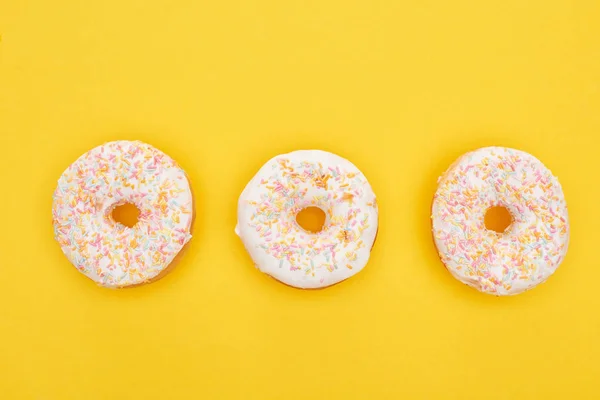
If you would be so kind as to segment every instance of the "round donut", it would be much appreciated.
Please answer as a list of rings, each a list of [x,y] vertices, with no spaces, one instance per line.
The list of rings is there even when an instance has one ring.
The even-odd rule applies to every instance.
[[[69,166],[59,179],[53,198],[53,221],[55,237],[69,261],[81,272],[101,286],[115,288],[137,285],[155,280],[163,276],[176,257],[191,238],[191,229],[194,216],[192,192],[186,174],[175,161],[154,147],[138,141],[117,141],[104,144],[86,153]],[[127,203],[135,205],[140,211],[137,223],[131,229],[113,220],[112,213],[115,207]]]
[[[266,163],[246,186],[239,199],[236,232],[243,242],[255,265],[259,270],[290,286],[307,289],[322,288],[342,281],[361,271],[367,263],[378,229],[378,214],[376,198],[366,178],[351,162],[332,153],[316,150],[301,150],[275,157]],[[314,233],[305,230],[296,223],[296,215],[306,207],[318,207],[326,214],[325,223],[321,231]]]
[[[500,147],[487,147],[470,152],[460,157],[439,180],[439,185],[433,201],[432,212],[433,235],[441,260],[456,279],[485,293],[497,295],[514,295],[525,291],[545,281],[558,267],[566,255],[569,239],[569,227],[566,201],[561,186],[556,178],[538,159],[522,151]],[[511,213],[512,223],[502,234],[486,229],[484,217],[488,209],[496,206],[504,207]]]

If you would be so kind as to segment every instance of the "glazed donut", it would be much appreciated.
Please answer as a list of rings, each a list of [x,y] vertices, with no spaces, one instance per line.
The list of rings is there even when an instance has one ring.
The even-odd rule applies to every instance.
[[[53,221],[55,237],[69,261],[81,272],[101,286],[113,288],[132,286],[152,281],[163,276],[176,257],[191,238],[191,229],[194,216],[192,192],[186,174],[175,161],[154,147],[138,141],[115,141],[95,148],[77,159],[61,176],[53,197]],[[137,223],[131,229],[113,220],[112,213],[115,207],[127,203],[135,205],[140,211]]]
[[[433,235],[441,260],[456,279],[483,292],[496,295],[514,295],[527,290],[545,281],[558,267],[566,255],[569,239],[569,226],[566,202],[560,183],[541,162],[530,154],[517,150],[499,147],[487,147],[468,153],[460,157],[439,180],[439,185],[433,201],[432,212]],[[484,217],[488,209],[496,206],[504,207],[511,213],[512,223],[502,234],[486,229]]]
[[[378,215],[376,198],[365,176],[350,162],[334,154],[317,150],[301,150],[275,157],[266,163],[244,189],[239,199],[236,232],[243,242],[255,265],[259,270],[290,286],[307,289],[322,288],[342,281],[361,271],[368,261],[378,228]],[[297,224],[296,215],[306,207],[319,207],[325,214],[325,223],[322,230],[317,233],[306,231]]]

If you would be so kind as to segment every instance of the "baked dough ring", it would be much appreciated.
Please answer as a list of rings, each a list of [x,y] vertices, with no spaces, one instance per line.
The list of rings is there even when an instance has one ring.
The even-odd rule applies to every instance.
[[[257,268],[263,272],[288,285],[300,288],[320,288],[335,284],[361,271],[368,261],[378,228],[378,213],[375,195],[365,177],[352,163],[334,154],[317,150],[305,150],[277,156],[266,163],[248,184],[240,196],[238,206],[238,223],[236,229]],[[307,232],[296,223],[297,213],[308,207],[318,207],[327,215],[323,229],[317,233]]]
[[[162,277],[176,257],[191,238],[191,230],[194,214],[192,193],[186,174],[173,159],[150,145],[136,141],[115,141],[95,148],[82,156],[66,170],[60,178],[54,194],[53,211],[53,221],[56,239],[67,257],[78,270],[100,285],[113,288],[138,285]],[[112,215],[113,208],[129,202],[140,210],[137,224],[130,228],[114,221]]]
[[[487,147],[468,153],[460,157],[439,180],[439,185],[433,201],[432,216],[434,238],[441,260],[456,279],[483,292],[498,295],[518,294],[543,282],[555,271],[563,260],[567,251],[569,239],[569,226],[566,202],[560,183],[541,162],[531,155],[522,151],[499,147]],[[502,234],[486,229],[484,219],[486,211],[495,205],[507,208],[512,217],[512,224]]]

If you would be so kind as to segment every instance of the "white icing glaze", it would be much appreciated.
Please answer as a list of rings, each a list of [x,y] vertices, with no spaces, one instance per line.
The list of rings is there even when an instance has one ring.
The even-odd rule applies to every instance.
[[[97,283],[106,287],[123,287],[148,282],[162,273],[191,238],[190,230],[193,218],[193,198],[186,174],[172,159],[154,147],[138,141],[116,141],[97,147],[86,153],[73,163],[61,176],[54,194],[53,217],[56,238],[66,256],[78,270]],[[114,208],[125,203],[134,204],[140,211],[138,223],[131,229],[114,221],[111,214]]]
[[[459,158],[441,178],[432,205],[433,235],[441,260],[456,279],[483,292],[498,295],[511,295],[520,293],[545,281],[558,267],[564,258],[568,248],[569,228],[566,202],[559,182],[541,162],[531,155],[522,151],[499,147],[487,147],[468,153]],[[506,206],[514,221],[502,235],[485,228],[484,218],[486,211],[493,206]]]
[[[375,196],[366,178],[352,163],[334,154],[317,150],[301,150],[275,157],[266,163],[248,184],[240,196],[238,206],[238,222],[236,230],[257,268],[263,272],[288,285],[300,288],[321,288],[337,283],[361,271],[368,261],[378,228],[378,214]],[[312,206],[321,208],[327,214],[323,229],[317,233],[307,232],[296,223],[296,214],[303,209]]]

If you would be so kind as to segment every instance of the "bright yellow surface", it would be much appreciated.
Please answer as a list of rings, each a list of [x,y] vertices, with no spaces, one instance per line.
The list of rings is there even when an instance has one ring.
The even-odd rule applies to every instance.
[[[598,399],[600,395],[600,259],[599,165],[600,135],[600,3],[596,0],[477,1],[317,0],[134,0],[0,0],[0,207],[3,216],[0,244],[0,393],[1,399],[346,399]],[[70,265],[54,241],[51,224],[51,194],[62,171],[81,154],[99,144],[114,139],[141,139],[175,157],[190,175],[198,199],[195,237],[180,266],[162,281],[140,288],[116,291],[98,288]],[[566,261],[547,284],[511,299],[482,295],[454,280],[439,262],[430,235],[429,208],[438,175],[461,153],[484,145],[504,145],[532,152],[560,177],[570,208],[572,239]],[[368,177],[380,201],[380,234],[367,269],[349,281],[322,291],[299,291],[280,284],[256,271],[235,233],[237,195],[262,164],[276,154],[302,148],[319,148],[335,152],[353,161]]]

